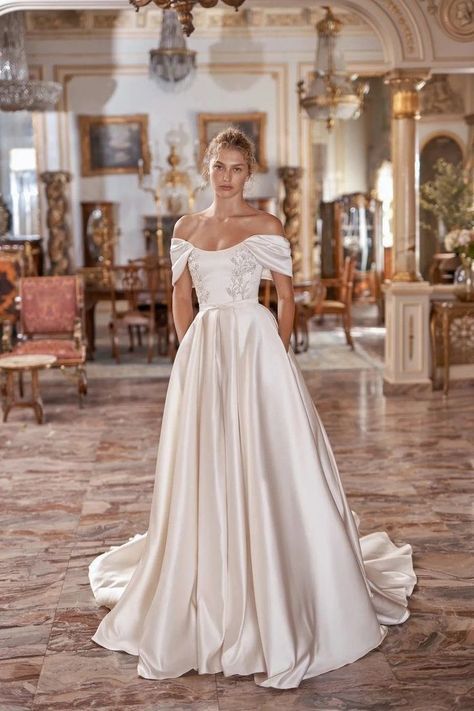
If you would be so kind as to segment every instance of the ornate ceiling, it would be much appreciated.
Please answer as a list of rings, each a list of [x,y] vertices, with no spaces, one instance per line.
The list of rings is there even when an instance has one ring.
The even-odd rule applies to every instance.
[[[474,0],[336,0],[330,4],[336,13],[342,15],[348,31],[365,26],[378,36],[384,48],[385,62],[395,67],[412,66],[422,66],[431,68],[473,70],[474,42]],[[231,32],[239,28],[254,28],[259,31],[290,30],[298,27],[302,30],[312,31],[315,22],[327,0],[292,0],[291,4],[284,0],[246,0],[237,14],[220,3],[218,8],[195,10],[195,23],[198,33],[200,27],[208,31]],[[132,7],[128,8],[127,0],[0,0],[0,14],[16,9],[41,10],[106,10],[113,11],[104,22],[111,27],[131,24],[128,13],[134,14]],[[148,10],[144,8],[138,14],[143,16]],[[149,20],[139,19],[143,24]],[[161,12],[156,8],[150,12]]]

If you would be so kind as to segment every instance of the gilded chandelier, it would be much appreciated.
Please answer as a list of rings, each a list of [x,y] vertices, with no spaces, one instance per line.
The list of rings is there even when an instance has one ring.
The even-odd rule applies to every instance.
[[[356,82],[357,76],[346,72],[344,57],[338,46],[340,29],[342,25],[341,21],[335,17],[328,6],[324,6],[327,15],[316,25],[318,36],[318,41],[315,68],[311,82],[306,91],[303,80],[297,83],[300,107],[305,109],[311,119],[326,121],[328,130],[332,129],[337,118],[345,120],[358,118],[363,107],[364,97],[368,92],[369,87],[367,82]]]
[[[184,32],[188,37],[194,30],[192,11],[195,5],[199,5],[204,8],[211,8],[216,6],[219,0],[128,0],[137,10],[148,5],[152,2],[160,8],[164,10],[169,9],[175,9],[183,27]],[[246,0],[221,0],[227,5],[233,7],[237,10]]]

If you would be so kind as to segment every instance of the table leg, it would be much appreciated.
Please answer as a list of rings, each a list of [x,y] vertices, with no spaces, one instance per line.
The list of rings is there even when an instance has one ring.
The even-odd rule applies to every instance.
[[[43,405],[40,393],[39,387],[39,383],[38,370],[33,368],[31,371],[32,387],[32,404],[36,417],[38,424],[43,424],[44,420],[44,416]]]
[[[449,360],[450,356],[449,349],[449,316],[447,311],[444,311],[443,316],[443,348],[444,370],[444,394],[447,395],[449,390],[449,374],[450,364]]]
[[[87,356],[88,360],[94,360],[95,346],[95,315],[96,301],[87,304],[85,312],[85,327],[86,331],[87,351]]]
[[[14,371],[8,371],[6,375],[5,396],[3,406],[3,422],[7,422],[7,417],[15,402],[14,385]]]
[[[437,354],[436,331],[437,317],[435,313],[431,313],[430,324],[431,348],[432,366],[431,370],[432,378],[432,385],[433,389],[437,389],[438,385],[437,372]]]

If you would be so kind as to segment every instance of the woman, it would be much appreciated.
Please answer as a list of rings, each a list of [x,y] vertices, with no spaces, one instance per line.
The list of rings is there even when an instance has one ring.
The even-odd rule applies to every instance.
[[[156,481],[148,532],[96,558],[90,566],[90,580],[97,602],[111,608],[92,639],[102,646],[138,655],[138,675],[159,680],[179,676],[194,668],[200,673],[253,674],[257,684],[283,689],[297,687],[302,681],[358,659],[382,643],[388,626],[408,619],[407,599],[416,583],[409,544],[397,548],[383,531],[361,537],[343,491],[332,450],[289,344],[294,312],[290,247],[279,220],[246,204],[243,189],[256,164],[251,144],[238,129],[226,129],[211,142],[205,160],[215,199],[208,210],[179,219],[171,245],[174,317],[180,344],[169,382],[158,451]],[[274,279],[278,297],[278,321],[257,299],[261,277]],[[195,286],[200,311],[194,319],[190,292]]]

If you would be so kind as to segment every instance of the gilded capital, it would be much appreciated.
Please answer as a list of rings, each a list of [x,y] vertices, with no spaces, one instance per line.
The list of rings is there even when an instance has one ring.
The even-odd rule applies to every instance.
[[[423,87],[430,76],[430,72],[419,70],[405,70],[401,69],[389,72],[385,77],[385,83],[390,85],[392,89],[392,117],[396,119],[407,118],[418,118],[420,113],[420,100],[419,91]]]

